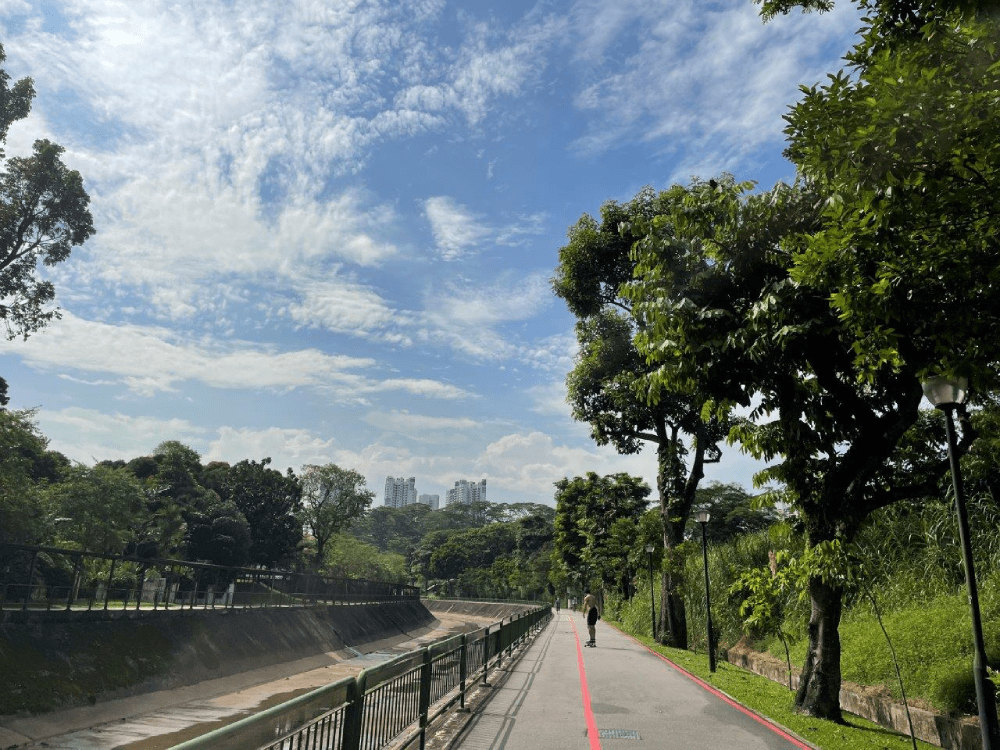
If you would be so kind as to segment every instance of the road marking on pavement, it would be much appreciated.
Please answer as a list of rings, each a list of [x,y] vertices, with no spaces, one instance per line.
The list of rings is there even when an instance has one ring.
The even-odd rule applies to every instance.
[[[591,706],[591,700],[587,681],[582,649],[578,632],[572,617],[568,617],[574,633],[577,652],[583,706],[587,729],[587,733],[591,750],[602,750],[595,718]]]

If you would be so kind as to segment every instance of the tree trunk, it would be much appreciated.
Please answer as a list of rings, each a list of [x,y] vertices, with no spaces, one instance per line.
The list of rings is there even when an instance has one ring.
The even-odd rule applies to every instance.
[[[795,706],[803,713],[841,723],[843,722],[839,700],[839,693],[841,682],[839,623],[841,618],[843,589],[825,583],[817,577],[809,581],[809,590],[812,606],[809,628],[809,645],[796,696]]]
[[[688,640],[685,605],[682,594],[684,577],[683,560],[677,551],[684,540],[684,532],[701,469],[700,459],[692,463],[692,476],[698,474],[698,478],[685,480],[683,466],[679,459],[679,428],[672,425],[668,436],[665,423],[656,428],[660,439],[658,445],[658,473],[657,480],[664,548],[664,560],[661,584],[661,604],[658,628],[658,639],[661,644],[682,649],[688,648]],[[696,450],[696,457],[702,452]]]
[[[682,574],[665,570],[662,577],[661,588],[661,604],[658,629],[659,642],[664,645],[682,649],[686,649],[688,645],[685,605],[680,592],[680,585],[682,581]]]
[[[685,650],[688,646],[685,603],[682,595],[684,578],[683,557],[678,554],[677,549],[684,540],[684,525],[688,512],[683,512],[681,517],[684,521],[673,516],[678,512],[677,503],[672,502],[669,495],[661,491],[660,495],[664,550],[664,560],[661,584],[661,604],[658,630],[659,642],[664,645]]]

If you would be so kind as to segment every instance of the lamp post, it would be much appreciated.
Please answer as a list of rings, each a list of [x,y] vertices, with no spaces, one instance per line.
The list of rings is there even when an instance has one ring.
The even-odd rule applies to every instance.
[[[707,630],[708,642],[709,666],[710,672],[714,673],[716,670],[716,662],[714,644],[714,638],[711,612],[709,575],[707,551],[706,526],[710,519],[710,513],[705,510],[697,512],[696,519],[701,526],[706,595]]]
[[[654,544],[648,544],[644,547],[648,555],[650,586],[651,616],[651,631],[653,640],[656,641],[656,626],[655,605],[653,581],[652,554],[654,550]]]
[[[961,471],[957,454],[954,413],[966,400],[968,393],[968,380],[961,377],[952,378],[941,376],[929,378],[922,383],[924,394],[930,403],[945,413],[949,460],[953,483],[956,510],[971,613],[974,643],[973,668],[983,746],[984,750],[1000,750],[1000,727],[997,715],[994,685],[988,677],[981,616]]]

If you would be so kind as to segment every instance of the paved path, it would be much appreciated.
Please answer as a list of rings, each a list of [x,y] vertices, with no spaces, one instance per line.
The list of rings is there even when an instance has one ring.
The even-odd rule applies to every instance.
[[[582,647],[588,635],[582,615],[565,611],[559,612],[515,665],[505,683],[497,686],[491,699],[480,709],[451,746],[459,750],[619,750],[663,749],[668,750],[787,750],[812,747],[739,706],[627,636],[600,621],[597,626],[597,648]]]

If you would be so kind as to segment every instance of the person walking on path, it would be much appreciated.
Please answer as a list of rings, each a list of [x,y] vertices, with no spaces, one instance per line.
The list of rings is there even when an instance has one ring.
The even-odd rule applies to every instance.
[[[600,612],[597,598],[587,590],[583,602],[583,611],[587,624],[590,639],[586,645],[593,647],[596,646],[596,623],[600,618]]]

